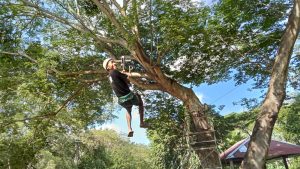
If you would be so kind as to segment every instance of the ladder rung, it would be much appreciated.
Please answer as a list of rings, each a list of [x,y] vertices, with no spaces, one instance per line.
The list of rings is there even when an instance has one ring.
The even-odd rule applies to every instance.
[[[203,147],[201,148],[193,148],[193,150],[202,150],[211,149],[215,149],[215,147]]]
[[[208,141],[194,142],[190,143],[192,144],[203,143],[211,143],[216,141],[214,140],[208,140]]]
[[[196,132],[191,132],[187,134],[189,135],[197,135],[205,133],[214,132],[216,131],[214,130],[204,130],[206,131]]]

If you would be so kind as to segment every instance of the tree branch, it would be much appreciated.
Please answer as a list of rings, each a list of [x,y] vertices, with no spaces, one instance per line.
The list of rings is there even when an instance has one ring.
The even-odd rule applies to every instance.
[[[61,6],[64,10],[75,18],[82,26],[81,31],[83,32],[92,33],[90,34],[94,36],[94,38],[102,42],[106,43],[110,43],[119,44],[125,47],[127,46],[126,41],[125,42],[122,38],[118,39],[111,39],[98,34],[95,32],[96,28],[90,23],[86,23],[85,21],[89,19],[85,18],[84,18],[77,12],[75,12],[68,4],[68,8],[67,8],[62,4],[59,1],[55,0],[55,2]],[[79,10],[80,9],[76,10],[79,11]]]
[[[76,12],[77,15],[80,15],[80,10],[79,9],[77,0],[73,1],[75,2]]]
[[[2,123],[1,126],[2,127],[8,126],[9,125],[13,123],[20,122],[24,122],[30,120],[35,120],[49,118],[57,115],[62,109],[68,105],[70,101],[72,101],[75,97],[79,95],[82,89],[88,85],[84,84],[80,86],[71,96],[67,98],[59,108],[54,112],[48,113],[48,114],[33,116],[35,117],[30,117],[22,119],[15,120],[11,121],[10,122],[5,124],[6,123]]]
[[[37,5],[33,4],[30,2],[26,0],[21,0],[28,6],[34,8],[38,11],[41,12],[42,15],[48,18],[67,25],[75,29],[84,33],[88,32],[95,36],[93,37],[96,38],[100,41],[106,43],[115,43],[123,45],[123,46],[126,45],[122,39],[118,40],[115,40],[109,39],[105,37],[97,35],[90,29],[88,27],[84,22],[84,19],[79,15],[73,11],[64,7],[64,6],[56,1],[55,2],[59,5],[76,19],[81,25],[76,24],[71,22],[67,19],[60,16],[56,14],[44,9]]]
[[[108,74],[108,72],[104,70],[83,70],[85,71],[70,72],[66,72],[58,71],[59,76],[64,76],[73,77],[82,75],[86,75],[97,74],[104,76]],[[136,72],[132,72],[130,73],[125,73],[127,74],[131,77],[138,78],[150,78],[147,74],[143,73]]]
[[[129,77],[140,78],[151,78],[147,75],[149,74],[144,73],[134,72],[130,72],[129,75]]]
[[[117,29],[118,31],[126,37],[128,37],[129,33],[125,30],[116,18],[113,12],[110,8],[106,1],[104,0],[92,0],[100,10],[104,13]]]
[[[70,72],[62,72],[60,71],[58,72],[60,76],[68,76],[70,77],[82,75],[98,74],[106,74],[108,73],[104,70],[83,70],[85,71]]]
[[[68,72],[60,71],[54,68],[49,70],[51,74],[52,73],[54,72],[58,75],[61,76],[74,77],[82,75],[87,75],[96,74],[105,75],[108,73],[104,70],[87,70],[75,72]],[[34,59],[29,56],[23,52],[20,52],[16,53],[10,52],[0,51],[0,53],[5,54],[12,55],[16,56],[14,55],[22,56],[28,59],[32,62],[36,64],[38,64],[38,62]],[[133,73],[137,75],[134,76],[141,77],[143,77],[137,73]],[[87,80],[86,82],[88,82]]]
[[[105,51],[111,58],[116,59],[117,59],[116,55],[114,53],[112,48],[110,44],[107,44],[102,42],[97,38],[95,38],[96,44],[96,45]]]
[[[106,37],[104,37],[98,34],[95,34],[95,36],[98,40],[103,42],[110,43],[119,44],[123,46],[123,47],[127,47],[127,42],[124,40],[120,38],[121,39],[110,39]]]
[[[32,62],[35,63],[39,63],[37,61],[26,54],[24,53],[19,52],[17,53],[10,52],[0,51],[0,53],[4,54],[13,55],[17,55],[22,56],[28,59]]]
[[[87,79],[89,80],[85,79],[79,79],[80,82],[87,83],[96,83],[100,81],[104,79],[104,76],[103,79],[102,78],[92,79]]]
[[[127,7],[130,0],[123,0],[123,7],[126,12],[127,8]]]
[[[161,61],[162,59],[169,50],[170,52],[170,48],[169,47],[163,50],[158,52],[158,54],[156,64],[159,65],[161,64]]]
[[[50,19],[52,19],[56,21],[67,25],[77,30],[83,31],[81,27],[80,29],[80,26],[75,24],[76,23],[72,23],[67,19],[62,17],[54,13],[44,9],[39,6],[32,3],[26,0],[21,0],[26,6],[31,7],[35,9],[39,12],[44,16]]]
[[[131,77],[129,77],[130,82],[134,84],[135,85],[136,85],[141,88],[147,90],[162,90],[163,92],[163,87],[158,83],[145,83],[141,81]]]
[[[65,101],[57,111],[52,114],[51,113],[48,115],[56,116],[62,109],[68,105],[70,101],[71,101],[77,96],[80,94],[81,90],[87,86],[88,85],[84,84],[80,86],[69,98],[65,100]]]
[[[119,11],[120,11],[121,15],[125,17],[126,15],[125,11],[116,0],[110,0],[116,7]]]
[[[77,13],[71,12],[67,9],[64,6],[63,10],[64,9],[76,19],[80,24],[77,24],[72,22],[67,19],[45,9],[37,5],[32,3],[27,0],[22,0],[22,1],[26,7],[27,6],[33,8],[42,16],[47,18],[58,22],[69,26],[81,32],[86,33],[90,33],[96,41],[104,50],[106,52],[113,58],[115,58],[115,56],[106,43],[112,43],[119,44],[125,47],[127,46],[127,45],[126,41],[120,38],[121,39],[109,39],[109,38],[97,35],[96,34],[93,30],[89,29],[87,25],[83,22],[84,19],[79,15]],[[57,4],[61,6],[61,4],[57,3]],[[94,29],[96,30],[95,26]]]
[[[138,26],[138,22],[139,24],[138,19],[138,12],[137,1],[135,0],[133,0],[132,7],[134,12],[133,13],[135,23],[132,27],[132,32],[140,39],[139,31]]]

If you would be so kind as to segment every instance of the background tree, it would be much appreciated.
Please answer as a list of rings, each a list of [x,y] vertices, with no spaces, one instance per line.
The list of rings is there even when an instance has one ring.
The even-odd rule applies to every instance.
[[[223,126],[220,131],[225,134],[224,139],[220,139],[220,143],[219,145],[223,152],[224,151],[240,140],[250,137],[251,133],[255,123],[256,117],[259,113],[259,106],[250,111],[238,113],[231,113],[224,116],[224,122]],[[290,100],[283,105],[281,109],[272,134],[272,139],[276,140],[283,141],[295,144],[300,144],[297,138],[299,134],[297,128],[299,120],[297,117],[298,97],[300,96],[296,96],[295,98]],[[274,159],[276,160],[267,161],[267,168],[284,168],[284,165],[281,160]],[[289,168],[297,168],[299,165],[299,158],[295,157],[289,157]]]
[[[149,155],[147,146],[131,143],[126,139],[122,136],[112,130],[101,130],[103,131],[95,130],[90,130],[89,132],[81,133],[77,135],[67,135],[63,134],[59,135],[57,134],[52,136],[49,140],[49,146],[40,151],[36,156],[36,158],[38,161],[34,166],[37,168],[47,168],[51,167],[56,168],[76,168],[80,169],[91,168],[102,168],[115,169],[119,168],[130,169],[141,168],[143,167],[148,168],[150,167],[149,160]]]
[[[278,133],[280,133],[281,138],[285,140],[296,144],[300,144],[299,134],[300,128],[299,130],[299,125],[297,125],[300,121],[299,115],[300,111],[299,102],[300,104],[300,95],[297,95],[296,97],[291,104],[288,104],[282,107],[281,111],[279,114],[279,115],[276,128],[275,128]]]
[[[295,0],[294,5],[289,18],[285,32],[281,40],[281,43],[273,66],[272,73],[270,80],[267,94],[265,100],[260,108],[260,112],[255,124],[248,147],[247,152],[243,161],[241,168],[265,168],[266,157],[267,157],[273,129],[278,116],[278,114],[286,95],[286,87],[288,72],[289,63],[292,53],[294,45],[299,33],[300,29],[300,0]]]

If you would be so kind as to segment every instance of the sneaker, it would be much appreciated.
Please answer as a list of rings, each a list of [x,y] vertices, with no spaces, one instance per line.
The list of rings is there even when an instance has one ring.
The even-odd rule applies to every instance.
[[[140,128],[149,128],[151,126],[149,124],[144,122],[145,123],[141,123],[140,126]]]
[[[128,137],[133,137],[133,133],[135,132],[131,131],[128,133]]]

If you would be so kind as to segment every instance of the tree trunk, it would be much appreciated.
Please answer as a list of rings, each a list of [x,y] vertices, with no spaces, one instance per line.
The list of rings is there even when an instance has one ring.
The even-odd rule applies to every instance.
[[[221,168],[221,164],[218,153],[216,147],[216,143],[212,124],[209,124],[208,120],[205,114],[204,107],[192,89],[183,86],[178,83],[172,79],[166,76],[161,70],[159,66],[155,65],[151,65],[150,61],[145,54],[140,42],[136,42],[131,51],[132,55],[135,56],[140,63],[144,67],[151,77],[153,79],[161,86],[162,90],[183,101],[185,107],[191,118],[191,124],[192,124],[190,129],[191,133],[188,133],[192,138],[191,146],[194,150],[198,156],[201,163],[201,167],[207,169],[214,169]]]
[[[273,66],[271,78],[269,84],[269,88],[265,99],[261,107],[259,116],[256,121],[245,158],[242,163],[240,168],[245,169],[260,169],[264,168],[267,157],[272,134],[273,128],[278,116],[279,111],[285,98],[286,90],[285,92],[288,71],[288,67],[292,52],[293,47],[296,40],[298,36],[300,25],[300,0],[294,0],[294,5],[288,20],[287,26],[284,34],[281,40],[280,46]]]
[[[190,138],[191,138],[190,143],[191,147],[193,148],[199,159],[201,163],[201,167],[205,169],[215,169],[220,168],[222,167],[221,162],[219,158],[219,154],[217,151],[216,146],[216,140],[215,138],[213,125],[208,122],[207,116],[204,111],[205,109],[203,105],[202,106],[198,98],[192,90],[190,88],[190,94],[187,100],[184,104],[187,110],[191,116],[192,118],[192,125],[190,128],[190,133],[188,133]],[[187,124],[190,121],[186,121]]]

